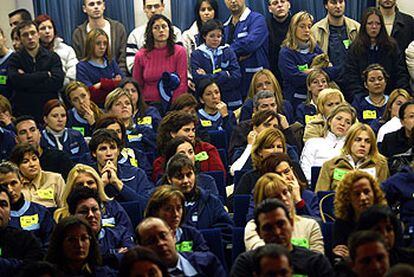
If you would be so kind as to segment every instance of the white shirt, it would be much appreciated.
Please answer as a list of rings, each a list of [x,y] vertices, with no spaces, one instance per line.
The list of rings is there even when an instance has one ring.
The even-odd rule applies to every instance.
[[[381,143],[383,141],[384,137],[386,134],[394,132],[400,129],[401,129],[402,125],[400,119],[396,116],[392,118],[382,126],[380,128],[377,135],[377,143]]]

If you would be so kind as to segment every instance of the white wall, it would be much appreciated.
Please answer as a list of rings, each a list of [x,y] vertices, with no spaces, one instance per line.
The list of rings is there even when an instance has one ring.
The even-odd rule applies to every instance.
[[[397,1],[400,10],[403,12],[407,13],[414,17],[414,1],[412,0],[398,0],[398,3]]]

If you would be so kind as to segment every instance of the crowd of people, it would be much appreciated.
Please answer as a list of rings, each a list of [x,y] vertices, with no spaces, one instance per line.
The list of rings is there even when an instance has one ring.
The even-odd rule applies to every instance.
[[[414,159],[414,17],[399,11],[397,0],[378,0],[378,7],[367,7],[358,22],[344,15],[347,0],[323,0],[327,15],[317,23],[308,11],[292,12],[290,0],[267,0],[269,14],[258,13],[246,6],[245,0],[224,0],[230,16],[224,23],[219,20],[218,0],[197,0],[193,16],[194,23],[182,32],[164,13],[164,0],[143,0],[143,8],[149,22],[136,28],[128,35],[122,23],[104,16],[105,0],[83,0],[82,8],[88,19],[73,30],[71,45],[65,44],[49,14],[41,14],[34,18],[26,9],[19,9],[9,13],[10,36],[0,29],[0,276],[366,276],[414,276]],[[11,38],[13,50],[7,46],[7,37]],[[242,239],[237,236],[241,226],[244,230]],[[214,238],[206,237],[214,230]]]

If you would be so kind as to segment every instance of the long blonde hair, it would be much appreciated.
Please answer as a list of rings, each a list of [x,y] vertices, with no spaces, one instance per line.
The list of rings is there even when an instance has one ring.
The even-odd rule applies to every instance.
[[[108,197],[104,190],[104,185],[99,175],[94,168],[87,165],[81,164],[76,164],[69,173],[67,179],[62,195],[62,199],[63,206],[55,211],[54,216],[55,221],[57,222],[61,219],[69,215],[68,206],[66,202],[68,197],[74,188],[76,179],[82,174],[87,174],[91,176],[95,181],[97,185],[97,189],[99,197],[102,202],[107,202],[112,200],[112,198]]]
[[[312,15],[309,13],[305,11],[300,11],[293,16],[291,20],[285,40],[282,42],[282,46],[289,48],[296,51],[299,50],[299,42],[296,36],[296,31],[300,22],[304,20],[309,19],[312,23],[313,24],[314,19]],[[313,53],[315,49],[316,45],[316,41],[311,32],[309,41],[310,45],[310,52]]]

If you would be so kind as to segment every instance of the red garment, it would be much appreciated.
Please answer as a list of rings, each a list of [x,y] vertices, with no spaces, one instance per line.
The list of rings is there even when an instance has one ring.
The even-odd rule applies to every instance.
[[[200,172],[213,171],[222,171],[226,173],[224,166],[222,162],[218,151],[215,146],[209,143],[200,141],[196,143],[195,148],[195,153],[197,154],[203,151],[207,152],[209,157],[207,160],[199,162],[200,166]],[[153,165],[153,169],[152,178],[153,182],[156,182],[160,176],[164,175],[164,170],[165,156],[159,156],[154,160]]]
[[[104,102],[105,104],[105,99],[108,94],[113,90],[119,86],[120,81],[116,81],[112,79],[102,78],[100,80],[101,85],[99,89],[97,89],[93,86],[89,87],[90,92],[91,96],[91,100],[95,103],[103,106]]]
[[[162,48],[156,48],[149,52],[144,48],[140,49],[135,56],[133,71],[133,77],[139,84],[142,89],[142,93],[145,101],[158,102],[160,101],[159,91],[157,86],[163,72],[176,72],[180,78],[180,86],[174,91],[173,100],[187,91],[187,57],[185,48],[179,45],[175,45],[173,56],[168,56],[168,50],[167,46]]]

